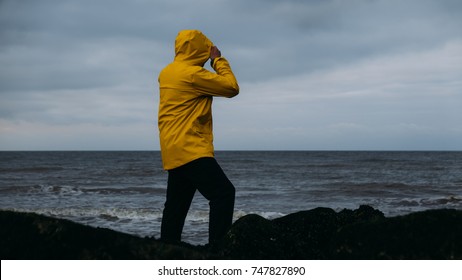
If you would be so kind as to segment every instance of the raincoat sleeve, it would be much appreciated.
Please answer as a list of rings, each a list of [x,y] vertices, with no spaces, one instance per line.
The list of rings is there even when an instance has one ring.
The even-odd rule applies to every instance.
[[[193,75],[193,86],[197,91],[201,95],[215,96],[228,97],[232,97],[236,96],[239,92],[239,87],[236,79],[232,71],[228,61],[224,57],[220,57],[215,59],[213,63],[213,67],[216,73],[211,72],[206,69],[202,68]]]

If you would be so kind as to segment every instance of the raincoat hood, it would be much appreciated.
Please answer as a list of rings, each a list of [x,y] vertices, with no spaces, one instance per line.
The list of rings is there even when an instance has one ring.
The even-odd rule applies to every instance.
[[[180,61],[192,65],[203,66],[210,56],[210,50],[213,44],[203,33],[197,30],[184,30],[179,32],[176,38],[175,43],[175,61]]]

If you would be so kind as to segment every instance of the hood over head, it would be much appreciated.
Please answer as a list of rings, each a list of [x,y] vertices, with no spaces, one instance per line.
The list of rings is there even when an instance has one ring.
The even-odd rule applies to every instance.
[[[195,30],[184,30],[179,32],[176,38],[175,43],[175,61],[181,61],[192,65],[203,66],[210,56],[210,50],[213,44],[201,31]]]

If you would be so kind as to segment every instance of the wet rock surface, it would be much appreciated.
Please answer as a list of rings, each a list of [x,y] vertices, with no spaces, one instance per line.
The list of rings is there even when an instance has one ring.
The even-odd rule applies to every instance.
[[[462,259],[462,211],[450,209],[429,210],[396,217],[386,217],[379,211],[368,206],[362,206],[355,210],[345,210],[338,212],[328,208],[319,208],[295,213],[273,220],[269,220],[254,214],[245,216],[236,221],[226,236],[218,242],[204,246],[195,246],[184,243],[174,244],[167,244],[153,238],[142,238],[106,229],[89,227],[65,220],[47,217],[37,214],[0,211],[0,258],[5,259],[365,259]]]
[[[51,218],[31,213],[21,213],[6,211],[0,211],[0,259],[130,259],[202,259],[207,257],[206,253],[196,250],[193,246],[186,244],[166,244],[150,238],[142,238],[114,231],[109,229],[97,228],[86,226],[66,220]]]

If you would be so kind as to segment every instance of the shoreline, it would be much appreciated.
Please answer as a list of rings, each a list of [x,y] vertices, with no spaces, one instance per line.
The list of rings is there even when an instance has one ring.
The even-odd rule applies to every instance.
[[[422,259],[437,260],[462,259],[462,211],[453,209],[426,210],[401,216],[385,217],[383,213],[369,206],[362,206],[354,210],[345,209],[337,212],[329,208],[318,208],[294,213],[278,218],[269,220],[255,214],[250,214],[242,217],[235,222],[226,236],[216,243],[204,245],[193,245],[186,243],[168,244],[151,237],[144,238],[103,228],[97,228],[80,224],[67,220],[49,217],[38,214],[8,211],[0,211],[0,258],[5,259],[140,259],[284,259],[328,260],[349,259],[363,260],[380,259]]]

